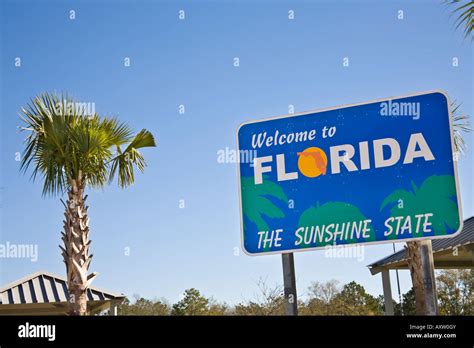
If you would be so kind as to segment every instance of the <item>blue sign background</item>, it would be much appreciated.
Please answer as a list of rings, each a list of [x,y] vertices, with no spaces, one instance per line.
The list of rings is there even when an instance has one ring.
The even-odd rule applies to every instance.
[[[273,155],[273,161],[264,165],[273,167],[270,173],[264,173],[264,180],[277,184],[283,191],[287,199],[293,201],[293,206],[286,201],[271,195],[261,195],[282,213],[283,217],[274,212],[263,211],[260,215],[270,230],[282,228],[284,230],[280,247],[258,248],[259,230],[252,210],[259,209],[259,202],[248,202],[249,191],[242,188],[242,180],[255,177],[252,163],[239,163],[243,246],[247,253],[254,254],[314,249],[324,246],[313,243],[295,247],[295,232],[298,227],[301,216],[307,209],[323,205],[329,202],[342,202],[355,206],[366,218],[371,219],[374,236],[369,242],[392,242],[397,240],[383,236],[385,228],[384,223],[393,213],[393,204],[381,209],[382,203],[393,192],[400,189],[413,193],[413,185],[419,188],[428,177],[435,176],[452,177],[454,193],[443,208],[449,216],[456,216],[455,222],[451,221],[441,222],[444,226],[418,237],[450,236],[460,230],[462,222],[457,189],[455,164],[453,160],[453,154],[450,125],[449,100],[443,92],[430,92],[423,94],[379,100],[363,104],[282,117],[243,124],[238,130],[238,150],[256,151],[256,157]],[[368,141],[371,169],[350,172],[342,165],[340,174],[331,174],[329,164],[326,175],[310,178],[303,175],[298,169],[298,153],[309,147],[318,147],[325,151],[329,161],[329,147],[337,145],[352,144],[357,151],[352,159],[360,170],[358,142]],[[277,129],[280,134],[303,131],[317,130],[316,139],[309,141],[278,145],[253,149],[252,144],[252,135],[262,132],[273,135]],[[380,138],[395,138],[401,147],[401,158],[397,164],[389,167],[374,168],[372,141]],[[422,133],[435,157],[434,161],[426,161],[422,158],[415,158],[412,164],[402,164],[409,139],[412,133]],[[380,115],[381,103],[389,100],[396,102],[420,103],[420,116],[417,120],[409,116],[384,116]],[[285,153],[286,172],[298,172],[298,179],[278,182],[275,155]],[[321,138],[321,131],[324,126],[329,127],[335,126],[337,130],[333,137]],[[406,234],[397,238],[398,240],[415,237]],[[368,242],[360,240],[354,242]]]

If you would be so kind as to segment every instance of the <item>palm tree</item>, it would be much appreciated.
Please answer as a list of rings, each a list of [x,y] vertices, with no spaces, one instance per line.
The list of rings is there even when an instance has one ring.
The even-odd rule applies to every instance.
[[[65,208],[62,237],[64,247],[60,246],[66,267],[69,295],[69,314],[74,315],[87,315],[87,290],[96,273],[87,274],[92,257],[89,253],[89,225],[86,189],[91,188],[100,188],[113,181],[116,173],[118,178],[118,185],[123,188],[134,183],[134,170],[136,166],[142,173],[147,163],[137,149],[156,146],[152,134],[144,129],[134,135],[132,130],[125,124],[114,118],[108,118],[97,115],[86,115],[84,109],[69,106],[78,105],[72,98],[46,93],[36,97],[22,110],[21,117],[24,123],[22,130],[29,133],[25,141],[25,149],[21,164],[21,170],[25,171],[31,167],[33,181],[39,173],[43,180],[43,195],[58,195],[67,194],[67,202],[61,201]]]
[[[282,218],[286,215],[268,198],[275,198],[283,202],[287,203],[288,199],[281,187],[264,176],[262,184],[255,185],[253,177],[244,177],[241,179],[242,201],[242,207],[243,215],[247,218],[249,222],[254,223],[257,227],[259,231],[267,231],[269,228],[264,216],[272,218]],[[243,219],[245,233],[247,226],[245,219]],[[269,248],[265,247],[263,251],[267,251]]]
[[[457,14],[456,24],[456,28],[464,27],[464,32],[466,39],[472,33],[474,26],[474,21],[473,17],[474,11],[474,1],[470,0],[446,0],[445,2],[449,5],[459,5],[453,10],[453,14]]]

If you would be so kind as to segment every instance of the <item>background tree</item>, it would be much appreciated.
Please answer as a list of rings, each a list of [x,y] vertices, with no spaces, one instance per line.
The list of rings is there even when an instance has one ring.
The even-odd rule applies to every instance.
[[[474,270],[463,269],[461,270],[444,270],[440,272],[436,278],[437,279],[438,297],[440,314],[447,315],[474,315]]]
[[[303,315],[379,315],[383,314],[383,297],[376,298],[366,292],[363,286],[353,281],[346,284],[341,288],[336,280],[331,280],[325,283],[313,282],[308,289],[308,300],[304,303],[300,303],[300,313]]]
[[[170,306],[163,300],[149,300],[136,295],[134,303],[130,303],[129,298],[125,299],[123,303],[118,306],[118,314],[121,315],[170,315]]]
[[[308,289],[309,294],[309,299],[306,305],[306,309],[302,309],[302,314],[323,315],[332,315],[336,314],[335,307],[335,299],[336,295],[340,293],[339,282],[333,279],[325,283],[319,282],[318,281],[312,282]]]
[[[345,284],[341,292],[336,295],[333,301],[336,308],[337,314],[346,315],[373,315],[382,314],[382,310],[376,298],[366,292],[364,287],[353,280],[352,282]]]
[[[402,295],[402,304],[395,302],[394,305],[394,314],[397,315],[416,315],[416,311],[415,296],[414,288],[412,287],[409,291]]]
[[[269,286],[265,280],[261,278],[257,281],[258,291],[252,300],[244,301],[232,307],[217,301],[213,298],[206,298],[196,289],[186,289],[183,299],[178,302],[171,307],[166,300],[149,300],[136,295],[133,304],[127,298],[118,308],[118,315],[245,315],[285,315],[284,297],[281,285]],[[312,282],[308,289],[306,301],[301,300],[298,304],[300,315],[382,315],[384,311],[384,301],[383,294],[375,297],[365,291],[363,286],[353,281],[340,287],[338,281],[331,280],[326,282]],[[446,315],[474,315],[474,270],[445,270],[438,273],[437,278],[440,313]],[[403,295],[403,305],[394,301],[394,307],[395,315],[416,315],[414,288],[412,288]]]
[[[220,303],[213,298],[209,298],[209,308],[207,314],[209,315],[213,315],[217,316],[222,315],[226,315],[230,314],[230,307],[225,303]]]
[[[85,114],[84,108],[76,108],[77,103],[71,98],[46,93],[33,99],[22,111],[21,117],[24,122],[23,131],[28,132],[24,153],[21,164],[21,170],[33,169],[32,176],[34,180],[40,174],[43,180],[43,195],[61,195],[66,193],[67,199],[65,203],[61,200],[65,208],[64,231],[61,233],[64,247],[60,246],[66,267],[69,296],[69,314],[74,315],[87,315],[87,297],[86,292],[96,273],[87,274],[93,256],[88,253],[90,248],[88,209],[86,202],[87,197],[85,193],[88,188],[100,188],[113,181],[117,173],[119,187],[125,187],[134,183],[134,172],[135,166],[143,172],[146,164],[138,149],[156,146],[152,134],[144,129],[134,135],[130,128],[116,119]]]
[[[205,315],[209,313],[209,300],[200,293],[197,289],[192,288],[185,290],[183,299],[178,302],[172,306],[171,314],[180,316],[189,315]]]
[[[260,278],[257,283],[259,293],[255,295],[254,299],[242,302],[234,307],[233,314],[238,315],[285,315],[285,301],[283,293],[283,287],[280,285],[268,286],[266,280],[262,278]]]

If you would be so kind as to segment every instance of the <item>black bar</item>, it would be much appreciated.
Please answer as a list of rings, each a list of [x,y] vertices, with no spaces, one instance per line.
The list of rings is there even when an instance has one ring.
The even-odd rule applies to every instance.
[[[65,344],[133,344],[133,346],[150,343],[193,344],[221,344],[225,343],[254,344],[286,344],[290,346],[296,344],[374,344],[380,346],[388,344],[421,345],[431,346],[438,345],[472,345],[473,337],[474,317],[419,317],[353,316],[345,317],[311,316],[250,317],[220,316],[187,317],[167,316],[162,317],[110,316],[78,317],[14,317],[0,317],[0,344],[2,348],[14,345]],[[18,338],[19,326],[27,324],[31,325],[55,325],[55,340],[50,343],[47,338]],[[408,337],[407,334],[415,335],[455,335],[455,337]]]

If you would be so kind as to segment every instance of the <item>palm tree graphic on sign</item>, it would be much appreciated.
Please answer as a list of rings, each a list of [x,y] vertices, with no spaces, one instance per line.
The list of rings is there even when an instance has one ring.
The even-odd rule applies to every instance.
[[[411,216],[411,229],[413,232],[413,237],[423,237],[422,231],[416,231],[416,220],[415,215],[430,213],[434,215],[430,218],[435,235],[443,235],[447,234],[447,227],[452,230],[457,230],[460,223],[458,213],[457,204],[455,200],[456,194],[456,187],[454,177],[450,175],[434,175],[427,178],[418,189],[412,180],[412,191],[400,189],[395,191],[385,198],[379,210],[383,210],[386,206],[392,205],[390,211],[391,217],[404,216]],[[387,238],[391,239],[396,238],[396,235],[392,234]]]
[[[250,222],[255,224],[259,231],[268,231],[269,227],[264,217],[273,218],[284,218],[285,216],[282,210],[273,203],[270,199],[272,197],[277,199],[286,204],[288,203],[288,199],[283,190],[280,186],[269,180],[264,175],[262,184],[255,185],[253,177],[244,177],[241,179],[242,199],[242,208],[243,214]],[[245,218],[243,220],[245,233],[247,226]],[[268,248],[264,248],[266,251]]]

